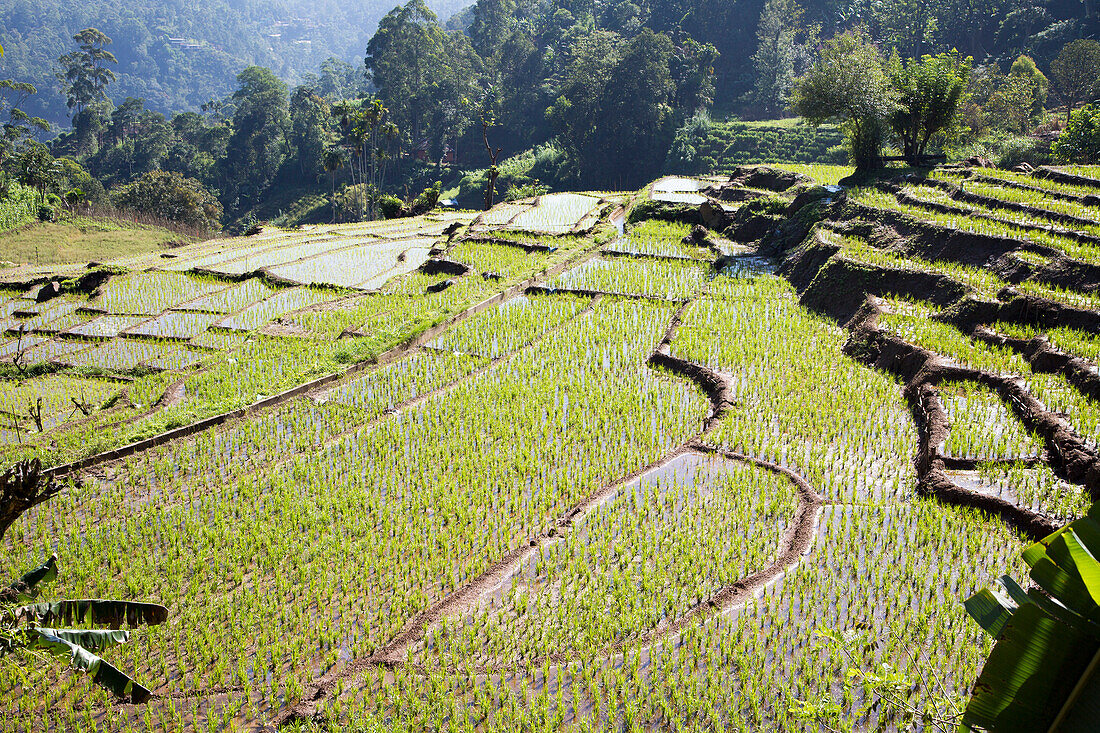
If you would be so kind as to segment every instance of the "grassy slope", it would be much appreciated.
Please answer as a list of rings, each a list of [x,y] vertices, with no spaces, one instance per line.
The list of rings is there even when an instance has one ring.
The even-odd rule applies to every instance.
[[[151,251],[186,238],[177,233],[161,228],[111,220],[77,217],[71,220],[55,223],[35,223],[17,230],[0,233],[0,261],[16,264],[54,264],[98,261]]]

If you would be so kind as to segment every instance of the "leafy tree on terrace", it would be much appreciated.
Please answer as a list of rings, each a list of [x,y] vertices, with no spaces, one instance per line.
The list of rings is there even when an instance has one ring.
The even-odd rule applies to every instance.
[[[880,54],[864,30],[856,29],[841,34],[826,42],[817,61],[807,74],[798,80],[793,90],[792,107],[796,113],[816,125],[832,120],[839,120],[848,142],[850,158],[857,169],[869,169],[877,164],[887,129],[887,117],[893,109],[894,94]]]
[[[211,231],[219,228],[222,208],[218,201],[197,181],[172,172],[154,171],[146,174],[136,181],[112,192],[112,200],[116,207],[128,211],[155,216],[196,230]]]
[[[117,64],[117,58],[104,47],[111,45],[111,39],[96,28],[86,28],[72,37],[79,45],[79,50],[61,56],[58,61],[61,67],[58,78],[62,85],[62,90],[67,98],[67,107],[78,115],[87,107],[93,103],[106,100],[105,88],[117,78],[113,71],[106,64]]]
[[[922,57],[919,61],[915,59],[901,60],[895,52],[889,63],[889,76],[896,95],[896,106],[888,116],[889,125],[902,143],[904,155],[911,159],[924,155],[929,142],[951,129],[957,122],[966,94],[972,62],[971,58],[960,59],[959,54],[955,52]]]
[[[1049,89],[1049,80],[1036,66],[1034,59],[1026,55],[1020,55],[1013,63],[1010,68],[1009,75],[1026,78],[1033,84],[1032,116],[1036,117],[1042,114]]]
[[[1051,70],[1055,90],[1066,105],[1066,118],[1068,124],[1073,109],[1078,103],[1091,100],[1097,93],[1100,80],[1100,43],[1086,39],[1079,39],[1066,44],[1051,64]]]
[[[1069,123],[1060,137],[1052,146],[1052,153],[1058,162],[1070,164],[1095,164],[1100,162],[1100,106],[1089,104],[1073,113]]]

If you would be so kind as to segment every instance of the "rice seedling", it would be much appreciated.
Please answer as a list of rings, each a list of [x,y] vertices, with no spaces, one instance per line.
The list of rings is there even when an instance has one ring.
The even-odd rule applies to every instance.
[[[877,190],[859,189],[853,196],[854,200],[875,208],[895,211],[909,215],[919,220],[963,231],[999,237],[1007,237],[1050,247],[1072,258],[1093,264],[1100,263],[1100,249],[1094,246],[1080,243],[1072,239],[1047,232],[1020,229],[1007,222],[1011,219],[1011,212],[996,213],[997,217],[1007,221],[998,221],[982,218],[974,218],[958,214],[942,214],[918,207],[900,203],[891,195]],[[939,194],[922,193],[930,199]],[[960,208],[975,207],[964,203]]]
[[[378,270],[378,293],[271,285],[256,277],[234,284],[188,274],[195,268],[261,260],[313,281],[339,260],[346,284],[412,240],[447,225],[442,218],[314,228],[180,248],[171,271],[116,276],[93,303],[79,302],[61,338],[7,338],[0,350],[78,348],[50,366],[59,373],[0,382],[0,458],[42,453],[71,459],[228,412],[233,418],[103,464],[45,508],[26,513],[6,535],[0,570],[12,574],[56,550],[72,564],[61,583],[66,596],[156,597],[171,609],[172,623],[151,629],[118,659],[158,695],[138,710],[116,706],[81,679],[0,666],[1,730],[260,729],[304,699],[335,728],[377,727],[390,730],[697,729],[820,731],[799,701],[827,700],[851,714],[854,729],[920,729],[921,722],[840,681],[851,667],[888,663],[908,681],[897,694],[918,710],[965,696],[990,645],[958,601],[1011,567],[1023,540],[1002,521],[915,495],[914,418],[897,380],[844,354],[862,354],[843,326],[803,309],[794,288],[761,260],[715,274],[708,264],[598,255],[596,238],[515,233],[518,219],[552,233],[590,217],[599,199],[583,196],[497,207],[487,234],[544,249],[459,239],[440,246],[472,270],[464,276]],[[952,424],[942,451],[972,470],[951,473],[957,485],[1051,515],[1073,517],[1088,503],[1087,492],[1032,460],[1044,447],[996,394],[975,384],[951,382],[937,387]],[[1018,353],[988,345],[937,319],[930,304],[887,298],[879,327],[956,362],[1012,376],[1095,447],[1100,439],[1100,410],[1062,377],[1035,373]],[[986,269],[927,261],[823,231],[853,264],[941,274],[990,299],[1005,285]],[[645,221],[611,248],[637,255],[703,257],[683,226]],[[1054,328],[1044,333],[1058,348],[1092,357],[1097,348],[1087,333]],[[535,276],[550,287],[619,293],[597,297],[536,289],[497,303],[488,299]],[[1023,281],[1018,290],[1092,309],[1091,296]],[[808,481],[813,502],[786,476],[712,451],[733,451],[789,470]],[[29,298],[0,297],[16,321],[38,317]],[[855,660],[825,642],[848,630],[861,640]],[[1040,332],[1003,322],[992,329],[1021,339]],[[312,690],[328,674],[335,683],[314,703]],[[80,375],[88,367],[116,373],[117,381]],[[323,376],[312,390],[270,399]],[[594,256],[554,278],[546,272]]]
[[[1003,322],[997,322],[990,327],[994,332],[1021,339],[1030,339],[1040,335],[1047,339],[1054,348],[1069,354],[1080,357],[1095,364],[1100,364],[1100,338],[1090,333],[1065,327],[1049,329],[1041,331],[1033,327]]]
[[[763,567],[774,555],[795,508],[794,488],[788,480],[766,471],[717,458],[686,455],[624,487],[618,495],[587,513],[563,538],[526,559],[467,618],[446,621],[433,631],[416,657],[418,662],[455,668],[470,659],[477,665],[536,660],[551,654],[590,656],[617,642],[644,635],[662,622],[672,622],[725,587]]]
[[[213,278],[166,272],[143,272],[112,277],[101,289],[100,293],[88,303],[89,307],[111,314],[155,316],[170,308],[199,297],[226,288],[228,283]]]
[[[584,263],[547,282],[549,287],[569,290],[596,291],[613,294],[634,295],[672,300],[687,299],[698,293],[705,283],[707,272],[701,267],[690,263],[670,262],[631,261],[620,259],[595,259]]]
[[[946,455],[981,461],[1010,460],[1037,457],[1044,448],[1041,438],[1027,430],[1003,403],[998,395],[990,389],[974,383],[962,382],[940,386],[940,397],[951,424],[945,448]]]
[[[1006,202],[1026,205],[1037,209],[1040,215],[1044,212],[1067,215],[1090,221],[1096,221],[1099,212],[1095,207],[1076,202],[1047,197],[1040,191],[998,185],[980,180],[969,180],[936,172],[935,177],[964,187],[967,192]],[[1082,230],[1091,231],[1086,225]]]
[[[95,339],[112,338],[129,329],[134,328],[149,320],[149,316],[103,315],[81,323],[66,330],[65,334],[69,335]]]
[[[162,339],[172,339],[189,340],[206,331],[215,321],[219,319],[219,315],[215,314],[173,311],[168,311],[150,320],[144,321],[126,330],[125,335]]]
[[[242,282],[230,286],[225,289],[182,304],[180,307],[188,310],[229,314],[239,311],[274,294],[276,290],[260,278],[250,278]]]
[[[125,372],[137,369],[143,366],[150,366],[148,362],[157,360],[175,349],[177,343],[161,340],[115,339],[106,343],[87,349],[66,354],[59,358],[62,363],[75,367],[87,367],[118,372]]]
[[[497,307],[465,321],[428,344],[431,348],[443,351],[462,352],[490,359],[494,359],[529,344],[547,330],[576,315],[588,305],[588,299],[566,296],[530,295],[509,300]]]
[[[218,321],[214,325],[220,328],[242,331],[252,331],[289,312],[335,299],[340,296],[336,292],[325,289],[298,287],[278,291],[266,299]]]
[[[710,288],[722,294],[701,299],[687,310],[673,343],[673,353],[717,369],[731,378],[736,404],[709,440],[733,450],[789,466],[804,476],[827,498],[847,501],[867,497],[895,497],[909,490],[911,475],[904,459],[914,442],[913,428],[896,382],[881,373],[863,367],[842,354],[845,332],[828,320],[812,315],[799,306],[791,286],[775,276],[733,278],[719,275]]]
[[[18,423],[17,431],[42,432],[53,428],[69,419],[100,408],[121,391],[121,385],[107,380],[89,379],[64,375],[48,375],[19,382],[0,381],[0,425],[10,428]]]
[[[824,228],[817,233],[826,241],[838,244],[843,248],[843,256],[857,262],[890,269],[914,272],[925,272],[942,274],[970,288],[974,294],[988,300],[995,300],[998,292],[1008,284],[988,270],[945,261],[929,262],[918,257],[905,257],[893,251],[871,246],[866,240],[858,237],[839,235]]]
[[[984,169],[974,177],[978,180],[989,180],[1018,184],[1056,194],[1062,194],[1066,196],[1079,197],[1097,195],[1097,190],[1091,187],[1074,185],[1037,177],[1026,174],[993,168]],[[941,173],[934,170],[929,176],[934,177],[940,177]]]
[[[435,238],[414,238],[416,239],[385,240],[338,250],[303,259],[297,258],[285,264],[267,267],[272,275],[306,285],[330,285],[352,288],[376,289],[392,276],[417,269],[427,258],[429,251],[435,242]]]
[[[818,183],[824,185],[838,185],[841,180],[853,174],[855,169],[849,166],[822,164],[793,164],[777,163],[773,167],[806,175]]]

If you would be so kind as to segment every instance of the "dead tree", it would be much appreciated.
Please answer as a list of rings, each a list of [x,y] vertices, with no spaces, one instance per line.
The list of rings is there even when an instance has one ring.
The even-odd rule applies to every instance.
[[[0,540],[7,530],[23,513],[55,496],[62,489],[51,476],[42,476],[40,460],[34,459],[20,461],[0,475]]]
[[[488,118],[482,118],[483,141],[490,158],[490,166],[487,172],[487,181],[484,205],[484,210],[487,211],[493,206],[495,184],[499,174],[499,170],[497,166],[497,160],[502,151],[500,147],[496,148],[495,153],[489,143],[487,135],[489,126],[492,124],[492,120]]]

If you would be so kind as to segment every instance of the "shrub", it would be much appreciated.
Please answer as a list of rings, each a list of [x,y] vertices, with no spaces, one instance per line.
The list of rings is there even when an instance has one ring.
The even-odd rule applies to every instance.
[[[153,216],[194,229],[208,231],[220,228],[222,208],[216,198],[195,179],[186,178],[176,172],[151,171],[132,183],[115,190],[112,194],[113,203],[120,209]]]
[[[404,207],[404,202],[397,196],[387,194],[380,197],[379,202],[380,210],[384,218],[389,219],[401,217]]]
[[[43,204],[38,207],[37,216],[39,221],[50,222],[54,220],[56,213],[54,207],[48,204]]]
[[[1100,162],[1100,106],[1091,104],[1071,114],[1070,120],[1061,136],[1052,146],[1053,155],[1060,163],[1093,164]]]

